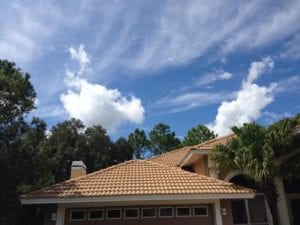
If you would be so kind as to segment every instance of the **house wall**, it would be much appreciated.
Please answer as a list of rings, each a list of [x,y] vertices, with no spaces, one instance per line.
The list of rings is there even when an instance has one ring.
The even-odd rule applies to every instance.
[[[202,175],[208,176],[209,175],[208,164],[208,159],[207,155],[203,155],[202,157],[193,164],[193,169],[195,172],[196,173]]]
[[[233,220],[231,206],[231,200],[221,200],[221,209],[224,208],[226,209],[227,215],[222,215],[222,219],[223,225],[233,225]]]
[[[125,218],[110,220],[105,219],[101,220],[90,220],[74,221],[70,221],[70,213],[71,209],[67,207],[65,214],[65,225],[120,225],[118,224],[127,225],[152,225],[156,224],[173,225],[179,224],[200,225],[198,224],[207,225],[214,225],[214,220],[213,209],[212,205],[206,205],[208,209],[208,216],[198,217],[176,217],[176,212],[173,217],[169,218],[159,218],[158,214],[157,216],[158,217],[149,219],[141,218],[141,214],[139,219],[123,219]],[[177,205],[167,205],[168,207],[171,206],[175,209]],[[140,206],[136,206],[132,208],[141,208]],[[120,208],[124,209],[122,207],[118,207],[116,208]],[[158,213],[158,206],[157,208],[157,215]],[[148,206],[142,206],[144,207],[148,207]],[[150,206],[149,207],[153,207],[154,206]],[[183,205],[186,206],[188,205]]]

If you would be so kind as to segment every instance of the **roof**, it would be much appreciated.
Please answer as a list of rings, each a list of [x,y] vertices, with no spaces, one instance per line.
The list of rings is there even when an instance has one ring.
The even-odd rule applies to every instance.
[[[231,134],[224,136],[210,140],[207,141],[194,146],[193,145],[193,150],[209,150],[218,145],[226,144],[227,143],[236,137],[236,135],[234,134]]]
[[[61,198],[59,199],[107,196],[121,196],[152,195],[207,194],[211,194],[215,195],[220,194],[228,194],[233,195],[242,194],[254,194],[253,190],[223,181],[185,171],[179,168],[167,166],[150,161],[140,160],[131,160],[87,175],[85,176],[63,182],[35,191],[22,196],[22,199],[31,199],[35,198],[42,199]]]
[[[162,164],[163,164],[174,167],[178,167],[186,156],[192,151],[195,150],[209,150],[216,146],[216,145],[225,144],[229,142],[231,140],[237,136],[234,134],[230,134],[225,136],[224,136],[210,140],[204,142],[200,144],[193,146],[189,146],[178,149],[159,155],[152,158],[148,159],[148,161],[156,162]]]
[[[182,159],[188,154],[192,147],[186,146],[188,147],[185,147],[168,152],[154,157],[147,160],[148,161],[150,161],[166,165],[171,166],[179,166]]]

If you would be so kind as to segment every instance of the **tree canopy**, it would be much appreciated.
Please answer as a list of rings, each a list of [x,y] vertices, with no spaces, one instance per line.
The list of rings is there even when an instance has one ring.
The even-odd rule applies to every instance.
[[[3,125],[14,120],[21,118],[27,113],[33,109],[36,95],[35,91],[30,81],[30,75],[21,71],[15,64],[6,60],[0,60],[0,124]]]
[[[169,126],[163,123],[158,123],[160,124],[155,125],[153,129],[151,130],[149,134],[150,140],[150,147],[153,154],[156,155],[160,154],[173,150],[182,146],[181,142],[180,141],[176,136],[175,132],[170,130]]]
[[[300,158],[300,151],[299,146],[296,146],[294,140],[293,131],[296,126],[300,124],[299,115],[295,117],[281,120],[265,128],[254,123],[244,124],[241,128],[235,127],[231,128],[237,137],[225,145],[218,145],[211,151],[210,158],[216,167],[220,169],[236,169],[241,171],[241,172],[257,182],[259,190],[264,193],[269,204],[272,213],[274,224],[278,224],[277,211],[277,201],[278,197],[277,188],[275,184],[275,176],[280,176],[290,177],[297,174],[299,168]]]
[[[144,130],[136,129],[131,133],[129,134],[128,138],[128,142],[133,146],[134,150],[134,156],[136,159],[140,159],[143,158],[143,157],[150,145],[150,141],[148,139]]]
[[[194,127],[189,130],[184,138],[183,143],[184,146],[191,146],[196,145],[208,140],[213,139],[217,137],[217,135],[215,135],[213,131],[210,130],[210,129],[203,125],[199,125],[195,127]]]

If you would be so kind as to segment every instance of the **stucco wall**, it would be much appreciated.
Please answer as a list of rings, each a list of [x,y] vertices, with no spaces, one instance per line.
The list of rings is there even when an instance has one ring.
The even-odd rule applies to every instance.
[[[193,169],[195,172],[195,173],[207,176],[209,175],[208,168],[208,160],[207,155],[203,155],[202,157],[193,164]]]
[[[231,200],[221,200],[221,209],[226,207],[227,215],[222,215],[222,219],[223,225],[233,225],[233,220],[231,206]]]

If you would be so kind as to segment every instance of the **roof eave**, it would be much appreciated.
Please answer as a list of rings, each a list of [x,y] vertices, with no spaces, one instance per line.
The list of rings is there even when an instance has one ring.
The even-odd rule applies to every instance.
[[[21,204],[25,205],[32,204],[59,204],[82,203],[97,203],[118,202],[120,203],[123,202],[125,203],[129,201],[144,202],[150,201],[149,202],[157,201],[157,202],[165,200],[173,201],[180,200],[205,200],[228,199],[245,199],[254,198],[255,194],[254,192],[250,192],[246,193],[214,194],[171,194],[165,195],[161,194],[153,195],[135,195],[113,196],[89,197],[82,197],[60,198],[21,198]]]
[[[202,156],[203,155],[208,155],[209,153],[209,149],[205,150],[192,149],[182,160],[179,165],[179,167],[181,167],[186,166],[191,164],[192,157],[196,155]]]

